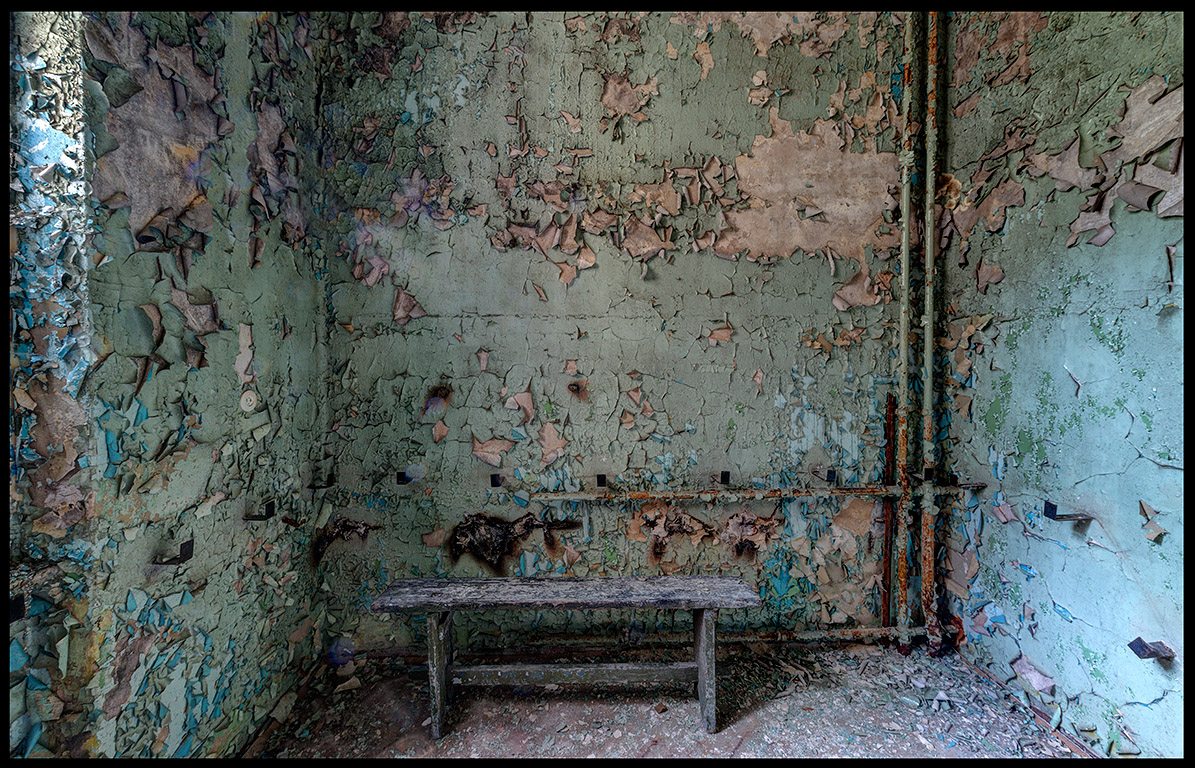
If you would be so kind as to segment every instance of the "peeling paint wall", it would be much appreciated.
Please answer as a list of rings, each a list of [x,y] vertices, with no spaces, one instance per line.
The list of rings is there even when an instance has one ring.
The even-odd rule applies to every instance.
[[[307,210],[300,201],[302,167],[315,164],[312,135],[316,78],[311,40],[318,34],[304,15],[168,14],[94,16],[86,27],[88,92],[95,161],[93,196],[97,203],[90,288],[98,363],[90,377],[96,432],[94,479],[98,577],[93,596],[96,654],[108,660],[91,683],[97,709],[92,750],[107,755],[227,754],[239,748],[315,660],[322,646],[320,597],[309,560],[314,491],[322,480],[323,342],[318,271],[306,239]],[[157,564],[178,556],[189,540],[194,554],[179,564]]]
[[[768,607],[761,613],[725,612],[723,622],[739,630],[878,625],[880,506],[864,499],[618,504],[531,500],[530,493],[595,490],[598,473],[621,490],[709,489],[728,471],[732,487],[751,489],[823,485],[830,469],[843,485],[880,482],[886,397],[895,385],[896,310],[891,285],[900,222],[897,214],[901,25],[890,14],[386,14],[336,15],[321,111],[328,130],[320,211],[329,264],[331,435],[338,489],[324,514],[330,531],[338,519],[378,526],[334,538],[321,564],[334,599],[333,625],[355,634],[358,648],[409,642],[422,628],[366,614],[372,597],[393,577],[444,575],[738,573],[759,589]],[[631,621],[685,629],[689,616],[614,614],[595,616],[493,614],[459,624],[472,643],[491,642],[493,630],[619,632]]]
[[[15,14],[10,29],[10,451],[9,559],[10,565],[10,754],[46,755],[42,745],[77,735],[85,721],[77,689],[81,669],[69,660],[68,650],[81,644],[80,620],[88,597],[87,561],[86,459],[89,430],[86,411],[78,399],[90,356],[85,242],[87,231],[83,138],[84,121],[76,95],[80,86],[80,16],[72,13]]]
[[[423,622],[368,614],[369,602],[398,576],[739,573],[762,594],[763,612],[723,612],[724,629],[747,632],[878,625],[882,507],[867,498],[755,500],[756,489],[884,483],[886,398],[897,389],[903,13],[492,13],[16,14],[10,44],[11,219],[10,594],[21,594],[26,615],[10,627],[10,732],[21,754],[232,755],[268,717],[285,718],[299,680],[325,658],[347,671],[353,650],[420,645]],[[937,433],[940,465],[962,481],[987,481],[986,490],[942,498],[940,575],[948,632],[968,657],[1017,683],[1064,727],[1110,754],[1181,754],[1182,562],[1182,14],[963,14],[945,15],[938,193]],[[463,645],[497,644],[548,633],[641,635],[690,629],[685,614],[468,615],[456,624]],[[724,472],[739,498],[677,502],[536,501],[535,493],[615,492],[719,489]],[[1175,663],[1137,659],[1126,646],[1138,635],[1176,650]],[[914,346],[911,397],[922,388]],[[914,307],[925,275],[913,267]]]
[[[947,553],[947,590],[967,639],[963,652],[1016,685],[1071,733],[1110,754],[1181,755],[1183,625],[1182,413],[1183,187],[1182,156],[1183,14],[995,14],[956,14],[950,21],[943,77],[950,84],[941,193],[947,307],[938,330],[939,365],[948,398],[949,436],[944,452],[959,476],[988,481],[988,490],[956,508]],[[1180,657],[1172,663],[1138,659],[1127,645],[1137,637],[1167,643]],[[1088,521],[1051,520],[1045,501],[1058,505],[1056,515],[1090,515]]]
[[[31,668],[19,693],[30,715],[21,745],[26,753],[156,756],[221,755],[237,751],[320,657],[322,606],[309,556],[314,489],[327,480],[322,458],[324,337],[319,273],[306,240],[306,211],[299,204],[301,164],[313,164],[314,34],[306,17],[240,14],[47,14],[18,15],[30,38],[21,38],[12,66],[25,110],[14,129],[28,216],[14,235],[23,292],[14,306],[15,353],[30,361],[34,376],[15,369],[14,396],[19,405],[12,494],[43,514],[29,524],[18,506],[15,545],[37,575],[57,568],[66,580],[30,592],[39,625],[61,614],[64,631],[44,627],[26,635],[51,646],[52,668],[20,645],[10,647],[10,669]],[[90,190],[78,184],[85,146]],[[31,42],[45,26],[54,34],[39,49]]]

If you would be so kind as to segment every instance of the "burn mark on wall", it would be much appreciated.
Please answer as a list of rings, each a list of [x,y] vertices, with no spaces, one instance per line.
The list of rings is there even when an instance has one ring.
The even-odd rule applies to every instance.
[[[367,540],[370,530],[380,530],[381,526],[359,520],[355,520],[345,517],[338,517],[318,531],[312,543],[311,554],[313,564],[319,565],[331,544],[338,539],[346,541],[354,535],[363,541]]]
[[[588,402],[590,395],[588,387],[588,379],[580,379],[569,383],[566,388],[570,394],[581,402]]]
[[[555,531],[575,530],[581,527],[581,523],[575,520],[559,521],[538,519],[530,512],[512,521],[492,515],[476,513],[465,516],[448,534],[446,544],[451,558],[454,563],[467,553],[484,565],[495,575],[506,575],[506,560],[518,553],[521,544],[536,530],[542,530],[545,549],[552,557],[560,557],[564,551],[562,544],[556,537]]]
[[[706,539],[717,540],[717,528],[674,506],[661,501],[644,503],[627,523],[627,538],[632,541],[647,542],[646,558],[649,565],[658,566],[664,561],[673,538],[686,539],[694,546]]]
[[[441,419],[451,401],[453,392],[451,385],[445,384],[437,384],[430,389],[424,399],[422,411],[422,417],[437,420]]]

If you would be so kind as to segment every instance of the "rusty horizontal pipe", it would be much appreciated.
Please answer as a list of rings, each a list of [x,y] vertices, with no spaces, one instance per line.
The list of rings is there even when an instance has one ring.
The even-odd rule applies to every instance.
[[[781,642],[788,641],[820,641],[825,640],[834,641],[845,640],[862,641],[869,641],[881,639],[896,639],[901,633],[901,628],[895,627],[858,627],[836,629],[780,631],[762,634],[775,636],[762,639]],[[909,627],[904,630],[911,636],[918,636],[926,634],[925,627]]]
[[[723,489],[687,491],[618,491],[601,493],[584,491],[568,492],[528,492],[532,501],[597,501],[702,500],[726,499],[733,501],[742,501],[807,497],[886,496],[900,496],[900,488],[893,486],[859,486],[857,487],[754,489]]]
[[[703,491],[633,491],[600,493],[587,491],[565,492],[528,492],[529,500],[542,502],[561,501],[589,501],[612,502],[663,500],[685,501],[690,500],[712,500],[745,501],[794,498],[817,498],[870,496],[880,498],[897,498],[903,495],[900,486],[859,486],[855,487],[827,488],[738,489],[723,489]],[[970,485],[923,485],[918,488],[909,490],[911,495],[926,492],[934,494],[946,494],[975,489]]]

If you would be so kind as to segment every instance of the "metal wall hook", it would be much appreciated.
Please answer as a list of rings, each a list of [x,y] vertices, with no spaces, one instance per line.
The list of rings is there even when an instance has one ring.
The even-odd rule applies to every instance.
[[[1092,515],[1080,512],[1068,513],[1059,513],[1057,505],[1047,499],[1044,503],[1044,515],[1051,520],[1062,521],[1084,521],[1094,519]]]
[[[1156,659],[1169,661],[1174,659],[1175,655],[1174,651],[1161,641],[1149,642],[1144,641],[1142,637],[1138,637],[1127,645],[1139,658],[1144,659],[1156,658]]]
[[[192,558],[194,551],[194,540],[192,539],[182,543],[179,547],[179,551],[178,555],[167,558],[160,556],[155,558],[151,563],[155,565],[178,565],[184,563]]]
[[[251,513],[247,513],[243,516],[243,520],[250,521],[258,521],[267,520],[275,516],[276,510],[276,503],[274,499],[270,499],[260,506],[260,512],[256,514]]]

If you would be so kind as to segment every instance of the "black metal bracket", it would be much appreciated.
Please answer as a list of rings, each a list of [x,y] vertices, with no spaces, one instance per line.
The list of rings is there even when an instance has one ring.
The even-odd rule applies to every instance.
[[[1149,642],[1144,641],[1142,637],[1138,637],[1127,645],[1139,658],[1144,659],[1156,658],[1162,660],[1171,660],[1175,658],[1175,652],[1161,641]]]
[[[730,485],[730,472],[726,470],[722,470],[720,473],[720,485]]]
[[[987,487],[986,482],[962,481],[956,473],[953,472],[943,471],[940,467],[935,470],[933,480],[936,485],[967,490],[981,490]]]
[[[243,519],[249,521],[258,521],[267,520],[275,516],[276,510],[276,504],[274,499],[270,499],[261,505],[260,512],[255,514],[253,513],[248,513],[243,516]]]
[[[153,560],[153,564],[158,565],[178,565],[184,563],[193,557],[194,547],[194,540],[192,539],[181,544],[179,548],[179,554],[173,557],[166,558],[159,556]]]
[[[836,486],[837,482],[837,470],[832,468],[827,469],[823,471],[819,468],[810,469],[810,474],[815,478],[826,481],[831,486]]]
[[[1047,500],[1044,503],[1044,513],[1047,518],[1058,521],[1084,521],[1094,519],[1092,515],[1080,512],[1059,514],[1057,504]]]
[[[607,487],[607,474],[596,474],[596,483],[597,487],[602,488]]]

